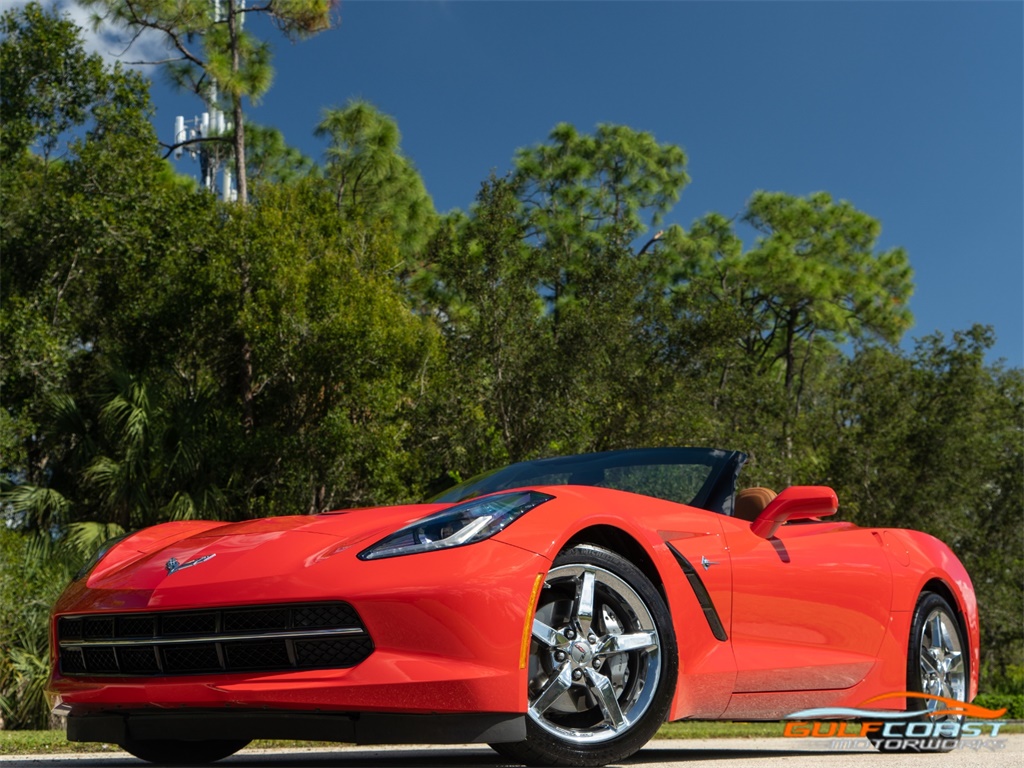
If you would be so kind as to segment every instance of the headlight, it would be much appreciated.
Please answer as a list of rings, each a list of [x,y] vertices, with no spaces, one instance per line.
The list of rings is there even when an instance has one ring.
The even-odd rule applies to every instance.
[[[88,575],[110,551],[114,547],[129,535],[129,532],[119,536],[109,539],[103,543],[94,555],[90,559],[77,573],[73,579],[76,581]]]
[[[363,560],[373,560],[457,547],[482,541],[496,534],[531,509],[554,497],[534,491],[520,491],[508,493],[500,493],[468,501],[424,518],[408,525],[360,553],[358,557]]]

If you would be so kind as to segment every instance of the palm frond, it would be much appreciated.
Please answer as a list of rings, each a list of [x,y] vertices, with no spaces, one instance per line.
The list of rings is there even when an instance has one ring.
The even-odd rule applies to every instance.
[[[15,514],[23,520],[26,527],[38,530],[47,530],[61,524],[71,507],[69,500],[57,490],[45,486],[25,485],[17,485],[2,494],[0,498]]]
[[[88,557],[95,553],[104,542],[121,535],[126,531],[116,523],[87,521],[72,523],[68,525],[64,543],[67,548],[79,556]]]

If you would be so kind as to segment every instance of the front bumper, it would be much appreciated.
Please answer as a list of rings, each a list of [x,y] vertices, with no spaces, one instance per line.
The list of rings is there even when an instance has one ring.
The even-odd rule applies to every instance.
[[[59,601],[54,612],[54,628],[63,617],[190,610],[337,600],[353,606],[374,646],[366,659],[348,668],[135,676],[62,674],[57,663],[49,687],[69,709],[69,723],[90,717],[89,733],[109,727],[95,717],[108,716],[131,723],[191,716],[193,712],[217,712],[229,723],[252,723],[255,712],[292,713],[282,721],[318,722],[321,716],[349,742],[364,732],[375,733],[376,714],[431,716],[491,713],[500,719],[525,713],[527,700],[522,648],[529,631],[530,597],[537,576],[548,571],[548,560],[520,548],[492,540],[467,547],[377,561],[358,561],[353,550],[287,570],[278,578],[263,568],[261,575],[245,576],[236,568],[220,576],[208,566],[178,572],[154,590],[131,589],[120,576],[117,589],[103,589],[101,584],[77,582]],[[267,731],[253,726],[253,733],[261,736]]]

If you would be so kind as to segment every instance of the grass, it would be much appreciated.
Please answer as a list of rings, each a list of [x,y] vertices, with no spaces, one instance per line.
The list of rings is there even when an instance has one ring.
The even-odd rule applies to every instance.
[[[0,731],[0,755],[29,754],[62,754],[80,752],[120,751],[116,745],[94,743],[68,742],[63,731],[59,730],[42,731]],[[782,724],[778,722],[750,723],[738,723],[718,721],[682,721],[663,725],[655,738],[662,739],[758,738],[782,736]],[[259,740],[252,742],[251,747],[260,749],[281,748],[285,749],[338,746],[338,743],[286,740]],[[999,735],[1024,733],[1024,724],[1003,725]]]
[[[661,739],[692,739],[781,737],[783,728],[782,723],[776,722],[741,723],[722,721],[681,721],[663,724],[654,738]]]

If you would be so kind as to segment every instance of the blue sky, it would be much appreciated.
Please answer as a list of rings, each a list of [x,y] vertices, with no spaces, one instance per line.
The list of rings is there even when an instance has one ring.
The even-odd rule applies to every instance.
[[[692,181],[667,221],[685,226],[711,210],[734,216],[757,188],[803,195],[824,189],[882,221],[881,247],[904,246],[915,270],[916,290],[911,306],[917,321],[907,338],[984,323],[995,326],[998,342],[991,359],[1024,364],[1024,2],[495,2],[364,2],[342,0],[337,28],[295,45],[267,27],[275,51],[276,81],[252,118],[282,130],[289,142],[319,160],[325,146],[312,135],[323,108],[363,97],[396,119],[403,135],[403,149],[419,169],[439,211],[468,207],[489,171],[506,172],[517,148],[542,142],[555,124],[565,120],[588,132],[600,121],[628,124],[686,149]],[[175,113],[191,116],[203,111],[196,98],[173,94],[159,82],[154,91],[162,140],[170,141]]]

